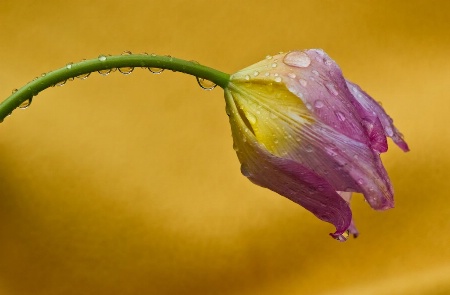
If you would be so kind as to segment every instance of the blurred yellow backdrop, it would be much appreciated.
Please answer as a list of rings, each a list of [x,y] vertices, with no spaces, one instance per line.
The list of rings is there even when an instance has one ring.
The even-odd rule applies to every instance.
[[[334,242],[327,234],[334,229],[287,199],[252,184],[240,174],[224,107],[223,92],[219,89],[209,92],[201,90],[193,77],[171,72],[155,75],[138,68],[128,77],[115,72],[107,77],[92,74],[86,81],[75,81],[39,94],[29,109],[16,111],[0,125],[0,294],[10,295],[93,294],[339,294],[450,294],[450,163],[449,144],[450,44],[449,1],[228,1],[179,0],[141,1],[22,1],[2,0],[0,4],[0,95],[2,99],[37,75],[79,60],[105,54],[119,54],[125,50],[163,54],[189,59],[231,73],[279,51],[309,48],[323,48],[341,65],[345,75],[381,102],[405,136],[412,152],[404,154],[390,142],[390,152],[382,157],[396,190],[396,209],[376,213],[357,195],[352,204],[355,219],[361,234],[360,238],[343,243]]]

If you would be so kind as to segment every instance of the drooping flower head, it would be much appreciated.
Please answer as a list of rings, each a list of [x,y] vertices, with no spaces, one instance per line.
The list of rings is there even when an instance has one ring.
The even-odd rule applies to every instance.
[[[346,232],[357,236],[358,232],[353,224],[349,203],[352,192],[362,193],[372,208],[382,210],[393,207],[394,203],[392,186],[380,159],[380,153],[387,151],[387,137],[391,137],[402,150],[408,151],[408,147],[399,131],[395,127],[392,120],[384,111],[381,106],[358,86],[346,80],[337,64],[324,51],[313,49],[269,56],[265,59],[232,75],[229,83],[225,90],[226,105],[231,125],[235,149],[241,164],[241,172],[254,183],[272,190],[301,205],[320,219],[335,225],[336,231],[330,235],[341,241],[346,240]]]

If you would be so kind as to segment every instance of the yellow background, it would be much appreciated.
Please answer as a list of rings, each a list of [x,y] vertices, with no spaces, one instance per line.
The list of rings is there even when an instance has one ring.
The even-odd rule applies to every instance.
[[[169,71],[157,76],[138,68],[128,77],[116,72],[106,78],[94,73],[85,81],[75,81],[39,94],[29,109],[15,111],[0,127],[0,294],[66,294],[321,294],[450,294],[450,154],[449,115],[450,72],[449,1],[234,1],[174,1],[91,1],[24,1],[2,0],[0,4],[0,97],[4,98],[37,75],[79,60],[105,54],[119,54],[124,50],[172,55],[204,64],[231,73],[279,51],[309,48],[323,48],[340,64],[347,78],[359,84],[386,108],[411,147],[411,153],[404,154],[390,142],[390,150],[383,159],[396,191],[396,209],[376,213],[357,195],[351,205],[361,237],[344,243],[334,242],[328,235],[334,228],[286,199],[252,184],[240,174],[224,106],[223,92],[219,89],[209,92],[201,90],[193,77]]]

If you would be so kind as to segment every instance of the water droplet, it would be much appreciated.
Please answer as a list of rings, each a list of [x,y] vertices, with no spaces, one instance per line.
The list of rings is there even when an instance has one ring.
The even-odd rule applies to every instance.
[[[272,63],[271,67],[274,68],[278,67],[277,66],[277,63]]]
[[[393,130],[390,126],[386,126],[385,129],[385,131],[387,136],[392,137],[394,134]]]
[[[267,55],[266,58],[266,59],[271,60],[273,57],[271,55]]]
[[[133,72],[134,68],[132,67],[121,67],[123,68],[118,68],[119,72],[125,75],[127,75]],[[132,52],[128,51],[125,51],[120,54],[122,55],[132,55]]]
[[[100,60],[98,61],[106,61],[107,57],[104,55],[99,55],[98,59]]]
[[[249,113],[248,114],[247,112],[246,117],[250,123],[250,124],[254,125],[255,124],[257,120],[256,117]]]
[[[278,139],[275,138],[273,142],[276,144],[280,143],[279,142]]]
[[[154,74],[161,74],[164,70],[165,69],[153,67],[148,67],[149,71]]]
[[[299,81],[302,86],[305,87],[307,86],[307,81],[303,79],[300,79]]]
[[[32,102],[32,98],[30,98],[22,102],[19,106],[20,109],[24,109],[28,108],[31,104]]]
[[[112,70],[110,69],[105,69],[104,70],[100,70],[97,72],[103,76],[106,76],[110,74]]]
[[[324,103],[320,100],[316,100],[314,104],[315,107],[320,109],[320,108],[324,107]]]
[[[255,77],[259,75],[259,72],[258,71],[254,71],[253,76],[255,76]]]
[[[347,241],[348,237],[349,239],[350,234],[348,230],[347,231],[340,235],[336,236],[335,235],[335,239],[339,241],[339,242],[343,242]]]
[[[306,152],[310,153],[314,151],[313,147],[310,145],[306,145],[304,149],[305,149]]]
[[[55,86],[61,86],[65,85],[67,81],[66,80],[62,80],[64,81],[61,81],[55,84]]]
[[[332,65],[332,61],[331,60],[327,60],[326,59],[325,64],[329,66]]]
[[[245,80],[248,80],[246,81],[250,80],[250,76],[249,75],[245,75]]]
[[[68,63],[66,66],[66,68],[70,70],[72,68],[72,64],[74,63]]]
[[[84,73],[86,74],[82,74],[76,77],[77,78],[83,80],[89,77],[90,73]]]
[[[267,72],[263,75],[267,77],[271,74],[268,72]]]
[[[296,67],[300,67],[302,68],[307,67],[310,65],[311,61],[309,57],[305,52],[299,51],[294,51],[287,53],[283,60],[283,62],[287,65]]]
[[[361,185],[364,184],[364,180],[361,178],[360,177],[357,181],[357,183]]]
[[[237,145],[233,142],[233,150],[237,151],[235,152],[239,151],[239,149]]]
[[[337,156],[338,155],[336,147],[332,146],[326,146],[325,149],[327,153],[328,154],[333,157]]]
[[[282,79],[281,77],[276,77],[274,80],[274,81],[279,83],[280,81],[281,83]]]
[[[341,111],[336,111],[335,113],[337,118],[339,118],[337,119],[343,122],[347,119],[346,118],[344,114],[345,113],[339,112]]]
[[[306,103],[306,107],[309,111],[310,109],[311,111],[312,107],[310,103]]]
[[[214,83],[206,79],[202,78],[196,77],[196,79],[199,85],[202,89],[207,90],[209,91],[214,89],[217,85]]]
[[[328,91],[332,94],[336,96],[339,94],[335,87],[336,86],[332,83],[326,83],[325,85]]]
[[[319,76],[319,72],[317,70],[313,70],[312,72],[314,75]]]
[[[290,79],[295,79],[296,78],[296,74],[294,73],[288,73],[288,77],[292,78]]]

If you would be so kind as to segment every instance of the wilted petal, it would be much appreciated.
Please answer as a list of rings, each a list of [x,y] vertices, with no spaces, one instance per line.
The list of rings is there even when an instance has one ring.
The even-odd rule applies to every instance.
[[[255,183],[275,191],[302,205],[320,218],[334,224],[337,228],[336,235],[342,239],[343,227],[356,237],[358,233],[348,212],[347,197],[350,192],[362,192],[372,208],[382,210],[394,207],[393,190],[386,171],[383,166],[379,154],[387,150],[386,135],[391,137],[406,151],[407,147],[383,109],[358,87],[345,80],[338,65],[321,50],[305,50],[276,55],[259,62],[232,75],[228,86],[225,90],[227,105],[232,126],[234,142],[238,149],[238,156],[242,164],[242,171]],[[324,208],[329,201],[330,208]]]
[[[252,131],[248,128],[245,122],[247,119],[241,116],[242,112],[239,111],[230,92],[226,90],[225,94],[227,102],[227,106],[231,124],[234,143],[237,148],[237,154],[241,163],[241,170],[243,174],[256,184],[270,189],[282,195],[299,204],[311,212],[320,219],[333,224],[336,228],[336,232],[330,235],[338,239],[343,239],[341,236],[345,233],[352,223],[351,211],[347,203],[333,188],[326,180],[302,165],[292,160],[275,156],[268,152],[264,146],[258,142]]]

